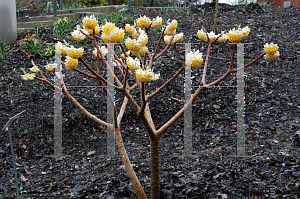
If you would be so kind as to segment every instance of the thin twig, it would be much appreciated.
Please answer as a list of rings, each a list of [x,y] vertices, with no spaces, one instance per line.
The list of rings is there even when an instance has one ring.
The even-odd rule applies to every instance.
[[[165,87],[173,80],[177,77],[184,68],[184,66],[182,66],[175,75],[174,75],[160,87],[161,88],[156,89],[156,91],[147,96],[146,95],[146,99],[147,101],[154,96],[159,92]]]

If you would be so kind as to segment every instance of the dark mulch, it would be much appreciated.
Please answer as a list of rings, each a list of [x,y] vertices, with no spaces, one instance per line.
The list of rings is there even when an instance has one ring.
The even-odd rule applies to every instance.
[[[299,114],[300,110],[299,94],[300,74],[299,62],[300,46],[300,29],[299,8],[260,7],[252,4],[245,8],[221,4],[218,22],[219,30],[228,30],[239,25],[251,27],[250,36],[243,40],[245,44],[245,64],[262,53],[264,43],[276,42],[280,50],[280,57],[272,62],[261,60],[245,70],[245,98],[246,158],[235,158],[236,146],[236,76],[232,75],[219,85],[223,87],[206,89],[199,97],[193,106],[193,147],[195,157],[182,157],[184,142],[184,118],[180,119],[165,132],[160,142],[161,198],[300,198],[300,164],[299,160],[300,130]],[[54,104],[53,89],[38,81],[22,81],[20,68],[32,68],[30,61],[18,42],[9,46],[12,51],[6,60],[0,62],[1,85],[0,100],[0,124],[1,130],[10,117],[26,109],[27,111],[12,128],[14,145],[21,189],[22,198],[136,198],[135,194],[117,150],[114,158],[105,158],[106,144],[106,132],[80,112],[66,97],[62,97],[63,123],[63,144],[65,157],[57,160],[51,157],[53,153]],[[128,105],[121,126],[124,143],[138,177],[147,194],[150,194],[150,178],[149,141],[147,135],[132,106]],[[196,35],[197,30],[203,26],[209,31],[213,30],[214,5],[209,4],[199,7],[192,7],[190,15],[170,10],[166,12],[160,9],[150,10],[139,8],[139,15],[146,15],[152,18],[158,15],[166,19],[178,19],[178,32],[185,32],[183,43],[190,42],[193,49],[198,49],[206,55],[207,44],[199,41]],[[169,119],[184,105],[184,72],[179,77],[168,85],[161,93],[150,101],[153,119],[157,128]],[[171,47],[169,51],[155,63],[155,72],[160,72],[161,76],[160,80],[146,84],[148,94],[153,91],[176,72],[184,64],[184,44],[178,44]],[[16,192],[8,136],[8,132],[2,132],[0,138],[0,198],[13,197]],[[69,87],[70,93],[92,113],[105,120],[106,114],[106,98],[102,91],[95,87]],[[215,80],[228,69],[232,45],[228,43],[213,45],[208,74],[208,81]],[[72,71],[64,71],[66,85],[95,85],[96,83]],[[54,61],[54,57],[47,58],[36,56],[32,58],[38,66],[42,66]],[[202,75],[202,67],[192,70],[193,86],[198,84]],[[57,41],[49,36],[52,32],[51,28],[43,28],[43,40],[53,44]],[[89,63],[94,64],[95,59],[90,50],[86,49],[84,57]],[[160,36],[153,30],[148,46],[153,46]],[[122,95],[116,93],[116,108],[120,107]],[[134,98],[139,98],[138,91],[133,91]],[[53,78],[50,73],[45,72],[49,79]],[[25,34],[20,34],[18,39],[24,38]],[[205,7],[205,16],[200,13]],[[79,69],[84,69],[83,65],[79,65]],[[92,46],[87,42],[88,49]]]

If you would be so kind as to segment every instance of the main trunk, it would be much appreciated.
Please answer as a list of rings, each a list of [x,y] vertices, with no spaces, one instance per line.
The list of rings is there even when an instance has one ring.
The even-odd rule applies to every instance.
[[[159,161],[159,138],[155,137],[154,138],[150,138],[150,148],[151,154],[150,152],[151,162],[151,199],[159,199],[160,197],[160,180]]]
[[[137,195],[139,199],[147,199],[147,197],[134,171],[124,147],[123,141],[120,133],[120,129],[119,128],[115,128],[115,136],[117,147],[121,155],[123,163],[124,163],[125,167],[126,170],[132,183]]]

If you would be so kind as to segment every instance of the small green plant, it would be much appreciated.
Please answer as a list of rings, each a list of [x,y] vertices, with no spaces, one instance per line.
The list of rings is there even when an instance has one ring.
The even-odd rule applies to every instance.
[[[43,52],[45,45],[45,43],[38,39],[33,35],[29,35],[24,38],[25,39],[20,40],[20,43],[23,48],[24,48],[24,52],[29,55],[38,55],[43,56]]]
[[[201,9],[200,10],[200,15],[203,16],[204,16],[205,12],[205,8]]]
[[[243,4],[241,8],[242,12],[245,12],[246,8],[246,7],[250,4],[246,1],[244,5]]]
[[[11,48],[11,50],[7,52],[7,48],[4,41],[0,43],[0,61],[4,61],[2,60],[6,59],[7,55],[13,50]]]
[[[44,51],[43,56],[48,57],[49,57],[55,54],[55,50],[54,46],[50,45],[48,46],[44,49]]]
[[[59,39],[63,39],[67,33],[69,33],[73,27],[76,23],[76,20],[70,20],[66,17],[62,18],[64,19],[57,18],[59,19],[53,23],[54,28],[53,29],[53,37]]]
[[[42,34],[40,30],[41,30],[42,26],[42,25],[37,22],[36,21],[34,28],[34,30],[36,38],[41,38],[42,36]]]

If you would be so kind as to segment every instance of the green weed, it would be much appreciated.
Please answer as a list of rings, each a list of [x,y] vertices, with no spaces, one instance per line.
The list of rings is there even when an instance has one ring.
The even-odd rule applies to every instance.
[[[7,58],[8,54],[14,49],[12,49],[9,51],[7,51],[7,48],[5,42],[3,41],[4,42],[0,42],[0,61],[2,61]]]
[[[62,19],[58,18],[58,20],[54,22],[53,23],[53,37],[58,39],[62,39],[67,35],[69,34],[73,27],[77,22],[76,20],[70,20],[66,17]]]
[[[43,56],[43,52],[45,45],[45,43],[40,40],[36,38],[32,35],[28,35],[28,36],[21,40],[20,41],[21,46],[24,48],[24,52],[29,55],[38,55]]]

